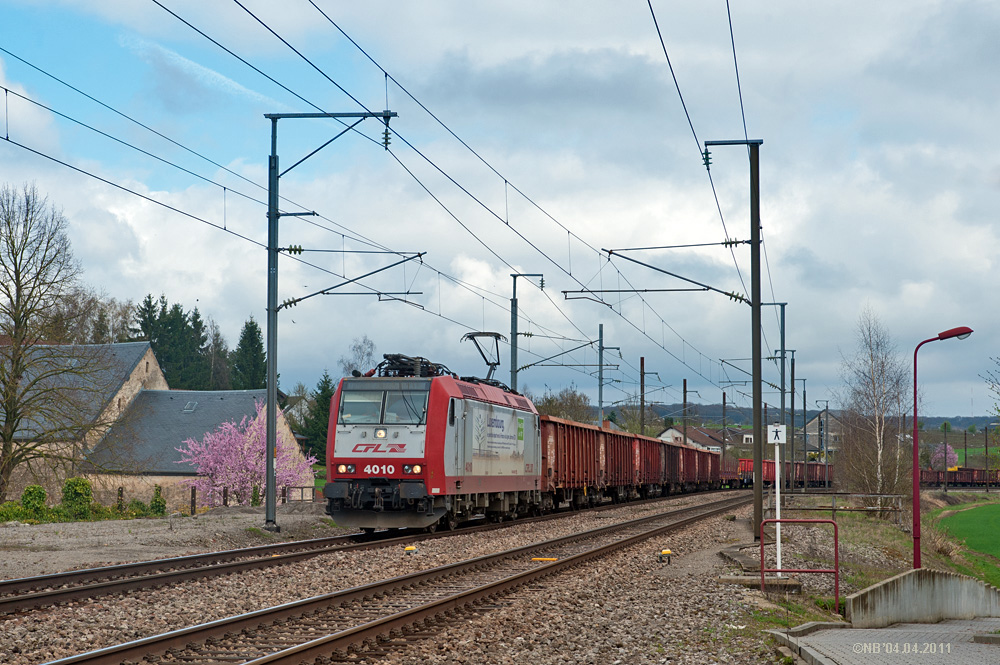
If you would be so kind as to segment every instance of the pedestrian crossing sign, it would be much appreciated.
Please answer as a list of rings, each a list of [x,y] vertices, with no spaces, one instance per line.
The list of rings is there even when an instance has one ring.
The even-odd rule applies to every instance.
[[[767,439],[768,443],[773,443],[782,444],[786,443],[786,426],[775,424],[767,427]]]

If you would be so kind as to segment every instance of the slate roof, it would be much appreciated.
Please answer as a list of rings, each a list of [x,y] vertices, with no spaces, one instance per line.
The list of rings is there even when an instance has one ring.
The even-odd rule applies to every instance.
[[[40,433],[66,428],[68,434],[86,424],[93,424],[122,388],[150,347],[149,341],[100,345],[40,345],[31,348],[32,359],[26,380],[43,373],[54,372],[50,380],[43,381],[43,387],[59,389],[61,402],[53,409],[38,413],[33,419],[22,422],[14,436],[19,439],[32,439]],[[0,362],[4,361],[0,350]]]
[[[256,416],[256,402],[266,402],[266,389],[239,391],[215,391],[143,390],[136,398],[126,412],[120,423],[116,424],[88,456],[88,462],[98,471],[106,472],[113,471],[154,475],[194,475],[194,467],[176,463],[182,457],[176,449],[188,438],[201,440],[207,432],[213,431],[226,421],[240,422],[245,415],[248,419]]]
[[[721,430],[710,429],[697,426],[689,425],[687,428],[687,437],[690,442],[705,446],[717,446],[721,447],[724,443]],[[674,426],[666,429],[656,436],[662,439],[668,432],[674,432],[676,437],[682,438],[684,429],[682,425],[675,424]]]

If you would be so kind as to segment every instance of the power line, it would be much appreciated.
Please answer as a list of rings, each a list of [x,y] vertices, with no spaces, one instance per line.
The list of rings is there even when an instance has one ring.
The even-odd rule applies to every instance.
[[[17,92],[0,86],[7,92],[58,116],[153,159],[222,189],[224,193],[230,191],[252,202],[262,205],[267,205],[264,201],[233,189],[121,139]],[[0,47],[2,51],[26,65],[90,100],[178,147],[230,173],[256,187],[265,188],[219,163],[171,138],[146,124],[120,111],[47,71]],[[351,239],[360,243],[384,248],[385,253],[399,254],[399,252],[388,248],[328,218],[318,216],[351,233]],[[439,275],[467,289],[474,289],[501,298],[505,296],[474,286],[437,270]],[[336,233],[334,230],[310,220],[303,220],[323,230]],[[547,329],[535,322],[525,313],[525,319],[542,329]],[[304,209],[306,207],[282,197],[282,199]],[[495,306],[503,308],[506,304],[493,302]],[[306,250],[310,251],[347,251],[345,250]],[[346,239],[346,234],[340,233]],[[354,252],[362,253],[359,249]]]
[[[124,185],[120,184],[80,167],[31,147],[7,136],[4,141],[21,149],[83,175],[91,178],[168,210],[231,235],[266,250],[266,246],[262,243],[204,218],[148,196]],[[298,257],[285,255],[290,259],[304,265],[339,278],[347,277],[331,270],[304,260]],[[473,329],[476,327],[442,314],[420,307],[422,311],[467,329]],[[381,293],[379,289],[359,283],[360,287],[367,289],[374,294]],[[408,301],[393,297],[387,299],[413,304]],[[529,354],[538,357],[542,356],[529,350],[524,351]]]
[[[740,80],[737,53],[735,45],[735,39],[729,0],[726,0],[727,14],[733,57],[737,89],[740,105],[740,109],[744,133],[744,139],[748,141],[748,132],[744,105]],[[761,242],[764,253],[765,266],[767,270],[768,280],[772,297],[772,301],[776,301],[770,267],[766,250],[766,246],[762,233],[761,238]],[[780,321],[777,310],[774,310],[774,314],[780,326]],[[749,145],[747,148],[749,153]]]
[[[312,107],[322,112],[326,111],[305,98],[235,53],[207,34],[165,6],[158,0],[152,0],[156,4],[196,32],[261,75]],[[354,97],[293,46],[267,25],[252,12],[237,0],[233,1],[317,71],[366,111],[371,112],[366,106]],[[451,181],[460,189],[496,217],[492,210],[458,183],[442,169],[397,132],[398,137],[440,173]],[[563,313],[563,316],[582,334],[586,334],[580,329]],[[545,294],[555,308],[561,312],[560,308]],[[374,142],[371,138],[361,133],[360,135]],[[397,157],[397,163],[403,164]],[[505,261],[505,265],[511,265]]]
[[[447,173],[415,146],[397,131],[396,134],[399,139],[420,156],[430,165],[459,189],[491,214],[499,221],[509,228],[525,242],[567,275],[572,279],[582,286],[584,286],[573,274],[550,256],[544,251],[528,239],[526,236],[511,225],[508,220],[496,213],[466,188],[456,181],[451,175]],[[319,72],[339,89],[353,99],[357,100],[345,90],[310,60],[299,51],[293,47],[284,39],[251,12],[237,0],[233,0],[242,8],[250,14],[270,32],[290,48],[311,66]],[[500,174],[496,169],[491,166],[475,151],[464,141],[462,140],[440,120],[437,116],[432,113],[410,93],[402,86],[400,84],[400,89],[402,90],[433,118],[463,145],[492,170],[499,177],[503,178],[505,183],[509,185],[509,181]],[[357,42],[350,38],[342,28],[333,21],[330,17],[320,10],[318,6],[311,2],[316,9],[336,28],[346,37],[377,67],[383,72],[387,79],[391,77],[390,76],[387,71],[382,67],[365,51],[357,43]],[[521,192],[518,188],[511,185],[511,187],[537,208],[561,227],[569,232],[564,225],[560,223],[553,217],[542,209],[528,197]],[[668,351],[667,351],[672,357],[691,369],[693,369],[685,362],[674,354]],[[359,106],[367,111],[370,111],[364,104],[358,101]],[[599,254],[595,248],[584,242],[592,251]],[[643,302],[644,306],[649,306],[645,299],[640,297]],[[398,85],[399,85],[395,78],[391,79]],[[699,354],[706,358],[708,357],[703,354]],[[683,336],[678,335],[683,341]],[[661,315],[660,319],[665,322]],[[721,206],[719,210],[721,217]],[[737,264],[737,270],[739,273],[739,268]],[[579,238],[574,233],[573,236]],[[620,270],[616,267],[619,273],[620,275]],[[740,275],[741,281],[742,283],[742,275]],[[559,309],[554,303],[553,301],[553,306],[555,306]],[[622,318],[626,318],[620,314],[619,314]],[[675,330],[672,329],[675,334],[677,334]],[[660,346],[666,350],[661,344]],[[702,375],[699,371],[698,375]],[[651,340],[648,335],[645,335]]]

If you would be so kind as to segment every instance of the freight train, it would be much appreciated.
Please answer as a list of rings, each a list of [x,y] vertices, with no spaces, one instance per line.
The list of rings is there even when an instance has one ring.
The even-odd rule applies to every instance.
[[[985,469],[958,467],[947,471],[947,485],[951,487],[987,487],[987,479],[990,487],[1000,487],[1000,470],[990,468],[988,475]],[[945,486],[945,472],[927,469],[920,469],[920,476],[921,487],[941,487]]]
[[[388,353],[376,369],[341,380],[331,402],[327,449],[327,481],[324,490],[328,514],[340,525],[367,529],[402,527],[454,529],[458,523],[480,515],[494,521],[550,511],[566,505],[576,508],[607,502],[740,485],[736,461],[723,465],[718,453],[691,446],[541,415],[527,398],[490,379],[460,378],[443,366],[424,359]]]
[[[818,462],[793,462],[787,461],[783,464],[785,471],[783,478],[788,479],[794,472],[793,487],[824,487],[828,481],[832,488],[834,480],[834,465]],[[742,484],[749,487],[753,484],[753,459],[740,459],[738,465],[739,476]],[[763,487],[770,487],[774,484],[775,460],[762,460],[763,480]]]

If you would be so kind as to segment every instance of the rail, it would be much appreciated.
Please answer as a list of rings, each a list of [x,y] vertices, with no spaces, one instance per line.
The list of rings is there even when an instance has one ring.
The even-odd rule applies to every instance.
[[[833,573],[835,577],[835,611],[839,614],[839,552],[838,525],[834,520],[818,519],[768,519],[762,520],[760,527],[761,591],[765,591],[765,574],[770,572],[777,573],[789,572],[794,573]],[[807,524],[826,523],[834,525],[834,569],[790,569],[784,568],[766,569],[764,561],[764,526],[769,523],[790,523]]]
[[[365,585],[162,634],[50,662],[60,664],[118,665],[127,661],[136,662],[148,656],[157,663],[163,654],[170,653],[169,662],[212,663],[226,662],[281,663],[311,662],[368,641],[377,652],[379,636],[414,625],[423,633],[427,626],[420,623],[446,612],[457,611],[610,552],[750,503],[751,497],[741,496],[712,504],[692,506],[566,536]],[[531,557],[542,551],[546,556]]]
[[[77,600],[182,582],[188,580],[290,563],[336,551],[361,550],[395,546],[431,539],[445,538],[454,535],[502,529],[513,523],[493,524],[472,521],[456,531],[430,533],[392,530],[367,535],[359,533],[216,552],[42,575],[33,577],[0,581],[0,615]],[[518,520],[517,524],[549,521],[563,518],[567,513],[560,512]],[[680,497],[661,498],[629,503],[633,506],[658,502],[671,503]],[[624,504],[606,504],[590,509],[599,512],[622,508]],[[705,496],[724,492],[708,492]]]

